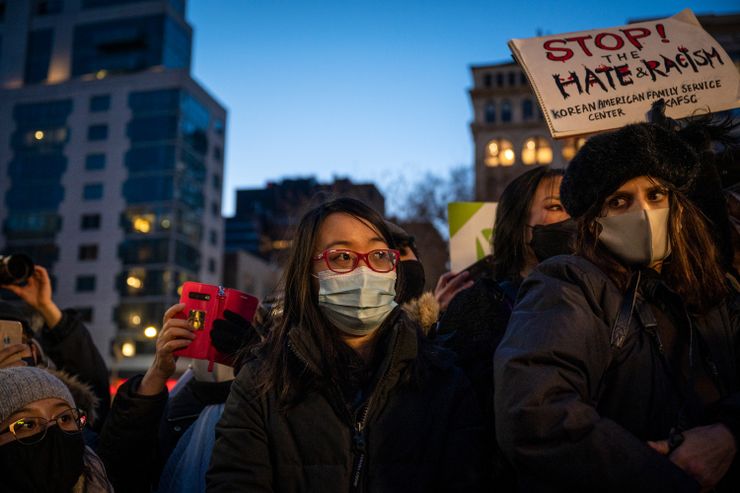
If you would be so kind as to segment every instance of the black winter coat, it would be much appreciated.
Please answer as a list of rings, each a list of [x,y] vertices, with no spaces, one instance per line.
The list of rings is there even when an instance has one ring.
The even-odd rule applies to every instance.
[[[289,349],[296,370],[308,374],[314,383],[299,402],[284,412],[279,408],[275,391],[259,397],[254,393],[254,374],[258,361],[253,361],[243,367],[234,383],[219,426],[207,482],[208,492],[250,491],[309,492],[327,493],[352,491],[391,492],[478,491],[482,490],[481,419],[470,385],[461,372],[448,360],[430,356],[418,334],[418,327],[397,308],[384,322],[389,332],[380,367],[377,381],[367,402],[353,417],[337,385],[325,381],[318,370],[319,350],[305,331],[295,327],[289,334]],[[415,370],[427,377],[417,384],[410,374]]]
[[[109,478],[117,493],[146,492],[156,488],[163,468],[182,435],[195,421],[206,405],[225,403],[232,381],[217,383],[199,382],[191,378],[177,394],[170,399],[166,389],[156,396],[144,396],[137,393],[143,375],[138,375],[126,381],[118,390],[107,422],[101,434],[99,454],[105,465]]]
[[[90,385],[95,395],[99,400],[97,408],[97,417],[93,424],[93,429],[98,432],[102,428],[111,405],[108,368],[93,341],[79,314],[75,311],[67,309],[62,311],[62,318],[56,326],[52,328],[44,327],[41,331],[38,339],[46,355],[53,363],[56,368],[77,377],[81,382]]]
[[[562,491],[665,492],[698,491],[698,484],[668,459],[649,448],[645,441],[666,439],[682,401],[667,370],[661,346],[655,336],[656,323],[653,310],[638,288],[633,311],[625,310],[624,295],[598,267],[578,256],[560,256],[541,263],[522,285],[506,334],[495,355],[495,408],[498,443],[518,469],[522,491]],[[740,352],[740,313],[734,296],[731,305],[724,301],[704,317],[690,317],[700,347],[703,363],[716,369],[715,380],[720,397],[708,423],[686,423],[686,428],[719,422],[726,424],[738,440],[740,416],[740,389],[737,363]],[[728,483],[732,470],[718,491],[740,491]],[[688,315],[673,313],[677,321]]]

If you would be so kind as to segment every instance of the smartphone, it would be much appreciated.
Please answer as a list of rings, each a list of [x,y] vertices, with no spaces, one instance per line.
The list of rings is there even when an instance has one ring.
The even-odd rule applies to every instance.
[[[23,331],[21,322],[8,320],[0,320],[0,350],[9,346],[22,343]],[[22,353],[20,352],[15,354],[12,358],[6,361],[6,363],[11,363],[20,360]]]
[[[183,284],[180,302],[186,305],[183,311],[174,316],[188,320],[195,332],[196,337],[188,347],[174,352],[174,355],[206,360],[218,363],[227,363],[233,355],[223,355],[216,350],[211,343],[210,334],[214,320],[224,318],[224,312],[228,310],[251,322],[260,301],[255,297],[237,290],[223,287],[195,282],[187,282]]]
[[[493,256],[489,254],[464,269],[463,272],[469,272],[469,279],[476,280],[482,277],[488,277],[493,278],[494,274],[494,267]]]

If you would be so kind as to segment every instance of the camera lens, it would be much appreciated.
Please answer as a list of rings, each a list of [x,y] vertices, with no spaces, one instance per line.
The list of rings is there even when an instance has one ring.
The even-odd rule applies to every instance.
[[[14,255],[0,256],[0,285],[9,284],[21,284],[27,280],[34,272],[34,264],[29,256],[22,254],[12,254]]]

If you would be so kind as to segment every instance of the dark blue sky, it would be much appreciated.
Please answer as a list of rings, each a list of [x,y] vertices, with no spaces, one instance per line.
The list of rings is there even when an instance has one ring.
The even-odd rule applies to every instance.
[[[194,74],[229,111],[224,198],[224,213],[232,214],[235,188],[258,187],[279,178],[314,175],[323,180],[346,175],[356,181],[374,181],[387,192],[399,188],[394,183],[411,183],[428,171],[444,174],[452,167],[473,163],[473,148],[469,128],[471,108],[467,92],[471,85],[469,65],[505,61],[510,57],[506,42],[513,37],[534,37],[538,29],[547,34],[621,25],[628,19],[672,15],[686,7],[698,14],[740,12],[737,0],[669,1],[622,0],[614,3],[578,1],[525,1],[503,2],[475,0],[424,1],[418,0],[293,0],[189,0],[188,17],[194,29]]]

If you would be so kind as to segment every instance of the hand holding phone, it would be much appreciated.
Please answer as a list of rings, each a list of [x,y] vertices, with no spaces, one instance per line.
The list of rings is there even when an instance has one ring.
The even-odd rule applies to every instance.
[[[21,360],[24,351],[29,349],[28,345],[24,344],[22,340],[23,334],[22,324],[18,321],[6,320],[0,320],[0,368],[13,366],[17,366]]]
[[[235,319],[234,315],[246,321],[244,328],[247,331],[260,301],[255,297],[237,290],[211,285],[194,282],[186,282],[183,286],[180,300],[186,307],[174,317],[187,320],[190,326],[194,330],[195,338],[186,348],[176,351],[174,355],[206,360],[229,365],[233,359],[233,354],[225,354],[214,347],[211,334],[215,320],[222,320]]]

